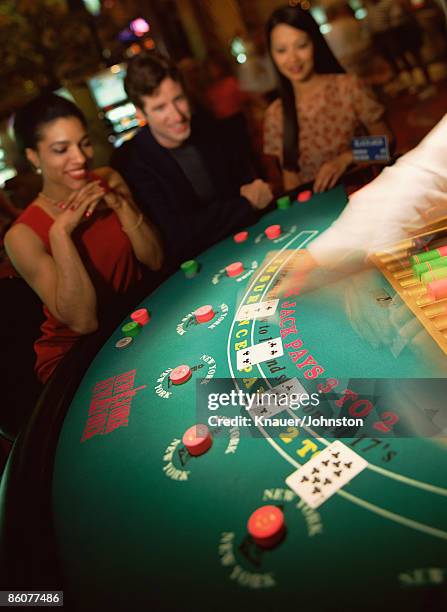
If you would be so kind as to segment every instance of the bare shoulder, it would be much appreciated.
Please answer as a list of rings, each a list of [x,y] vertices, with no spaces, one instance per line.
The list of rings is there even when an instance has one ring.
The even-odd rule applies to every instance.
[[[45,246],[37,234],[31,228],[24,224],[19,222],[12,226],[5,235],[4,240],[5,249],[11,261],[18,272],[26,279],[31,278],[35,270],[39,265],[40,262],[48,257]]]
[[[32,229],[23,223],[18,222],[14,224],[6,233],[4,238],[5,244],[19,244],[20,242],[35,238],[40,241],[39,237],[34,233]]]
[[[13,225],[6,233],[4,237],[4,242],[7,249],[10,247],[19,247],[23,244],[24,247],[31,246],[38,248],[40,247],[45,248],[41,240],[33,230],[26,224],[18,222]]]

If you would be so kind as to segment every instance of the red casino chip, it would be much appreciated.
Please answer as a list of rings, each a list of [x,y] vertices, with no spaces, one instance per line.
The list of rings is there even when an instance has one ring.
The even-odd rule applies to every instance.
[[[133,312],[130,317],[133,321],[138,323],[143,326],[147,324],[150,320],[150,317],[148,312],[146,308],[142,308]]]
[[[182,384],[186,382],[191,378],[192,374],[191,368],[187,365],[180,365],[172,370],[169,375],[170,380],[174,385],[178,385]]]
[[[277,238],[281,235],[281,226],[279,225],[271,225],[265,229],[265,233],[267,237],[271,240]]]
[[[207,426],[203,424],[198,424],[189,428],[183,435],[182,442],[192,456],[198,456],[203,454],[208,451],[212,444],[212,436]]]
[[[264,548],[270,548],[278,544],[285,534],[285,525],[284,514],[278,507],[271,505],[266,505],[255,510],[249,518],[247,525],[248,531],[255,543]]]
[[[302,203],[306,202],[312,198],[312,194],[313,195],[311,190],[305,190],[298,194],[297,199],[297,201]]]
[[[226,274],[230,277],[234,277],[238,276],[243,272],[244,268],[242,262],[234,262],[226,267],[225,270],[226,270]]]
[[[204,323],[209,321],[213,319],[215,315],[213,308],[211,305],[204,305],[197,309],[194,313],[196,319],[198,323]]]
[[[234,235],[233,238],[234,242],[239,243],[245,242],[248,238],[249,234],[247,231],[243,231]]]

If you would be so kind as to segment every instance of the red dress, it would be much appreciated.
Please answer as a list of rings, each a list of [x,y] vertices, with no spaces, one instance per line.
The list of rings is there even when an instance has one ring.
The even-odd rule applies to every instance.
[[[72,238],[96,291],[98,312],[105,307],[115,294],[123,294],[141,278],[141,272],[130,242],[127,236],[122,230],[117,216],[111,209],[96,211],[92,218],[84,222],[73,231]],[[46,382],[62,358],[81,336],[55,318],[44,304],[43,308],[46,319],[41,328],[42,336],[34,344],[37,357],[35,368],[38,377],[42,382]],[[54,221],[40,206],[31,203],[14,223],[23,223],[32,229],[42,241],[46,250],[50,255],[49,231]]]

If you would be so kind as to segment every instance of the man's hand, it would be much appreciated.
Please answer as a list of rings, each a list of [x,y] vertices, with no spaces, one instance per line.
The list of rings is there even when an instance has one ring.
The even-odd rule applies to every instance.
[[[318,171],[314,184],[314,192],[316,193],[323,192],[332,188],[343,174],[352,161],[352,153],[346,152],[333,159],[322,164]]]
[[[255,209],[262,210],[267,207],[269,203],[273,200],[273,194],[269,185],[264,181],[260,179],[256,179],[251,183],[241,186],[240,191],[240,195],[246,198]]]

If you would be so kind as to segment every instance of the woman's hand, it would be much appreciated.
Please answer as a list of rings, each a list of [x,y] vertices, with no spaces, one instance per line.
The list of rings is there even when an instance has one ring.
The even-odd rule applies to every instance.
[[[70,236],[73,231],[80,223],[84,217],[90,217],[95,209],[98,203],[104,197],[104,189],[100,186],[98,182],[90,182],[79,190],[72,193],[66,201],[58,205],[63,211],[56,219],[51,229],[53,232],[59,230],[63,231]]]
[[[122,231],[127,235],[137,260],[145,265],[150,269],[155,271],[160,269],[163,260],[161,242],[157,230],[138,208],[133,199],[131,191],[119,173],[109,167],[96,168],[94,173],[105,187],[102,198],[109,209],[113,210],[121,224]]]
[[[118,187],[112,191],[110,191],[105,194],[103,198],[108,208],[113,209],[116,213],[128,200],[128,196],[120,191]]]
[[[352,152],[346,152],[331,160],[323,163],[318,172],[314,182],[314,186],[313,190],[317,193],[329,190],[334,186],[352,161]]]
[[[122,208],[126,203],[134,207],[135,207],[133,200],[132,194],[120,175],[113,169],[108,167],[104,167],[95,170],[95,173],[100,177],[102,185],[105,185],[105,194],[103,199],[108,208],[112,209],[116,212]]]

